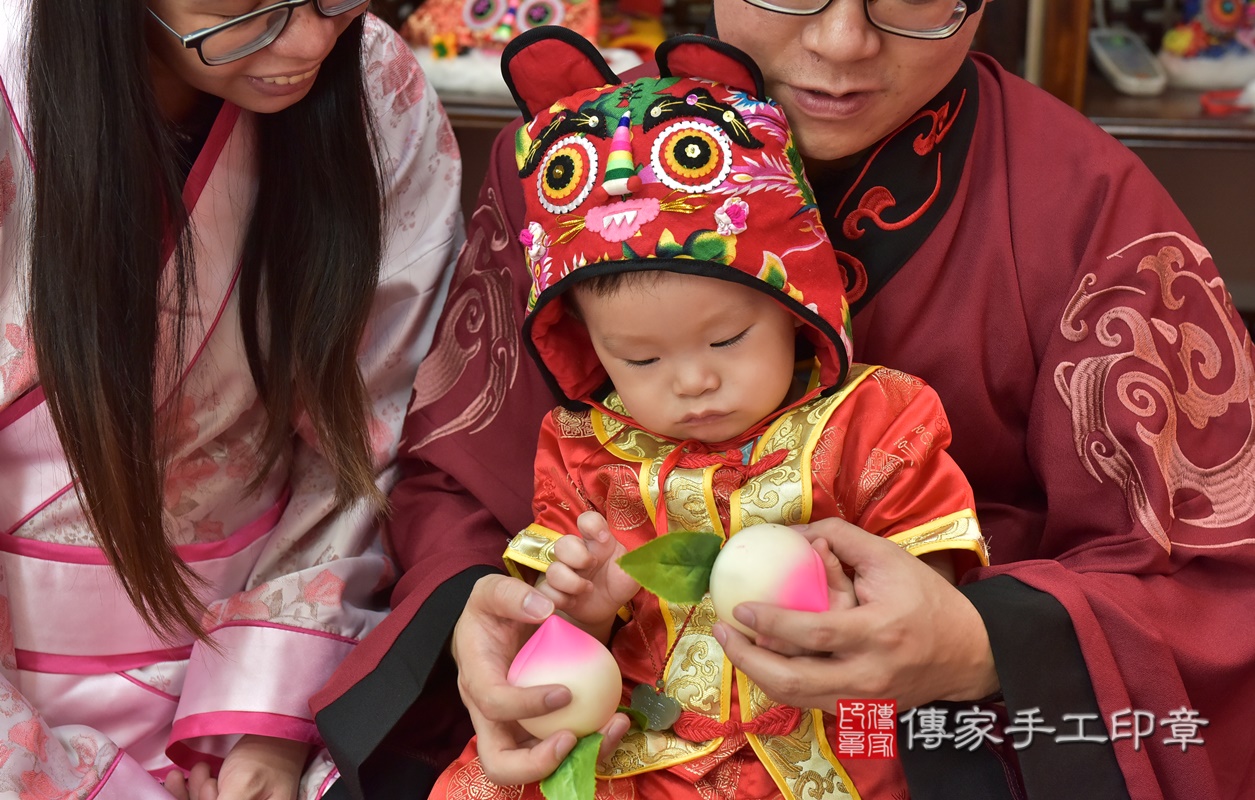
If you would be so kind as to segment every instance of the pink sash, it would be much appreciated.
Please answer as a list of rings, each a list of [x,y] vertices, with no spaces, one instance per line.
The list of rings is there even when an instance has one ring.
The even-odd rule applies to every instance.
[[[134,609],[102,552],[95,548],[53,544],[0,535],[0,556],[19,668],[73,674],[89,674],[130,669],[159,661],[186,658],[191,636],[165,643],[156,636]],[[243,590],[261,551],[281,517],[289,498],[286,492],[261,515],[222,541],[178,547],[177,552],[206,582],[198,592],[203,603]]]

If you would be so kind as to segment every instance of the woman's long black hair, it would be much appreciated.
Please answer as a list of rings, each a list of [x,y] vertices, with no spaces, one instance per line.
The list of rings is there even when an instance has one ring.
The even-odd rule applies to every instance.
[[[157,414],[159,386],[170,386],[185,363],[184,321],[194,286],[193,249],[176,142],[154,96],[145,37],[146,5],[140,0],[34,0],[29,59],[30,140],[35,161],[30,286],[30,326],[40,379],[84,509],[130,600],[153,629],[168,637],[186,630],[203,637],[196,577],[165,538],[163,490],[173,426]],[[366,496],[379,503],[368,434],[367,395],[355,360],[380,270],[383,206],[374,129],[367,114],[361,57],[363,21],[360,17],[340,37],[307,98],[282,112],[257,117],[258,194],[245,240],[239,285],[242,326],[250,369],[269,416],[257,485],[290,448],[296,414],[306,414],[336,475],[340,502]],[[177,351],[171,364],[157,359],[161,319],[170,317]],[[172,275],[163,280],[163,250],[173,240]]]

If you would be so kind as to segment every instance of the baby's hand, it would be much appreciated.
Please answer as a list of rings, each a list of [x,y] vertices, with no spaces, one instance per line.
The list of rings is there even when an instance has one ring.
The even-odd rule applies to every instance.
[[[578,625],[604,642],[608,640],[616,612],[636,594],[641,586],[619,567],[616,560],[626,551],[610,532],[604,518],[594,510],[582,513],[577,522],[580,536],[569,535],[559,538],[554,547],[555,559],[537,588],[554,602],[555,607]]]

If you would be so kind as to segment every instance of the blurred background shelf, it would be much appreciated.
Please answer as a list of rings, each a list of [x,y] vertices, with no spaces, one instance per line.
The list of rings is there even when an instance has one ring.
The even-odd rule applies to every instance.
[[[1255,221],[1251,210],[1255,205],[1255,113],[1213,118],[1203,114],[1201,92],[1172,89],[1157,97],[1135,97],[1121,94],[1089,64],[1088,36],[1093,10],[1091,0],[1051,0],[1043,7],[1040,85],[1081,111],[1131,149],[1144,161],[1173,197],[1212,254],[1238,309],[1245,313],[1249,326],[1255,319]]]

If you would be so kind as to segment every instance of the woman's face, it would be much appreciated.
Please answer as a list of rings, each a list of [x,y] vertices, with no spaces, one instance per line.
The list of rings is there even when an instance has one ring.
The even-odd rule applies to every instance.
[[[162,111],[173,121],[180,121],[194,108],[201,93],[215,96],[256,113],[274,113],[299,102],[311,89],[320,67],[343,31],[366,10],[367,4],[333,17],[322,16],[311,3],[295,8],[285,28],[271,44],[244,58],[217,66],[205,66],[194,48],[186,48],[155,20],[150,20],[148,37],[154,84]],[[274,1],[270,0],[151,0],[148,7],[174,30],[184,35],[225,22]]]

